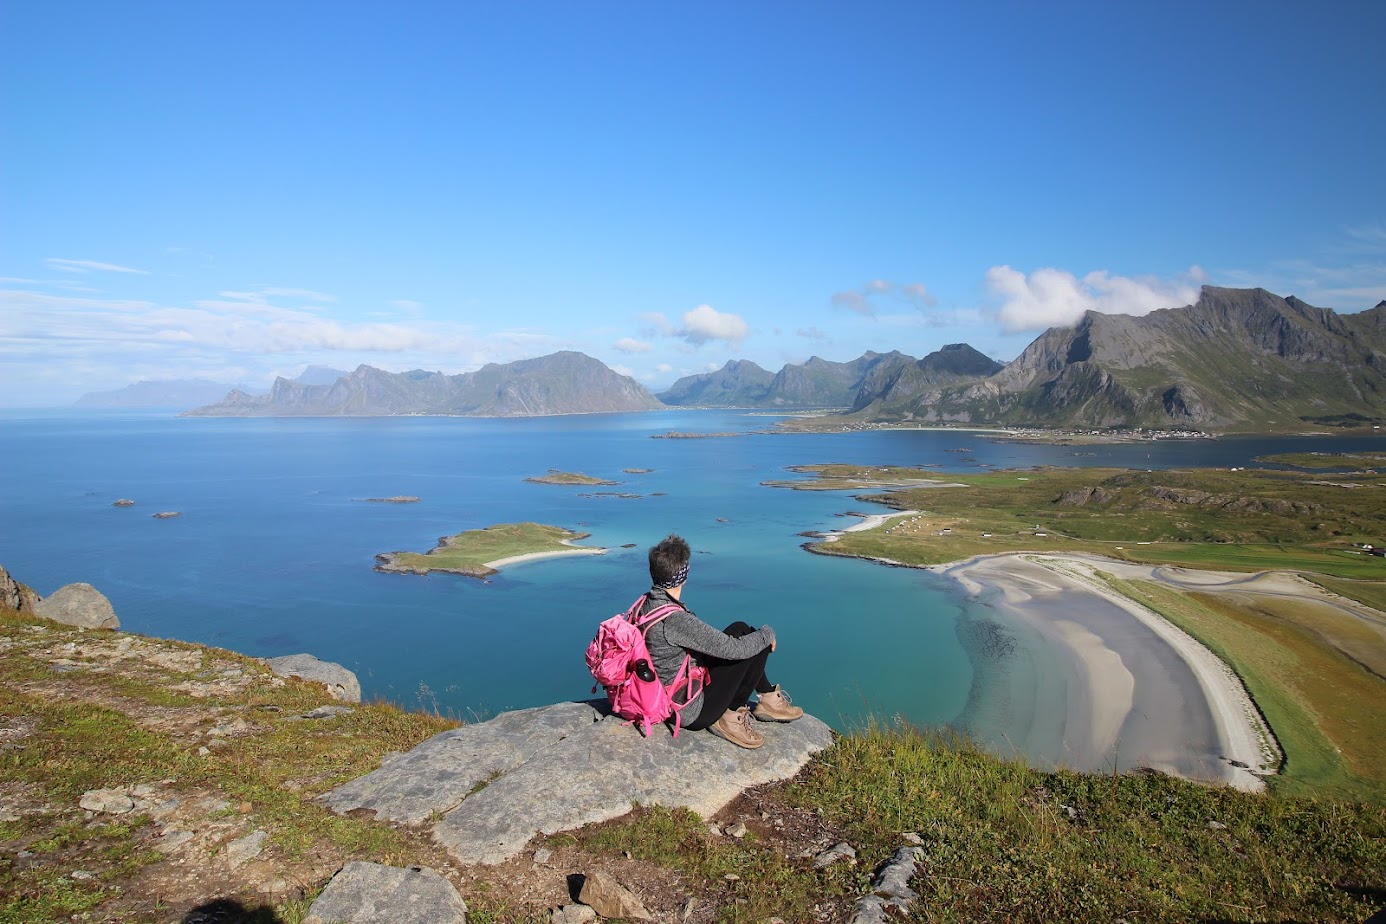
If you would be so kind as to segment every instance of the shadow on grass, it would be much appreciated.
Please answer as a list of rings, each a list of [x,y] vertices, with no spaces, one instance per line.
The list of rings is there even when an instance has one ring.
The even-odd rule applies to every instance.
[[[180,924],[285,924],[284,920],[271,908],[263,905],[248,909],[239,901],[232,899],[217,899],[190,910],[181,920]]]

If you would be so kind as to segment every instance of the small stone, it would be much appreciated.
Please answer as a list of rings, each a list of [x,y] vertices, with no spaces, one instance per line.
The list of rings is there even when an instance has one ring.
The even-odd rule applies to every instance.
[[[1207,824],[1207,828],[1210,830],[1226,830],[1228,825],[1216,820],[1210,820]]]
[[[760,811],[759,816],[761,821],[766,821],[770,819],[770,814],[766,811]]]
[[[465,924],[468,907],[453,885],[436,871],[423,867],[400,868],[354,861],[345,864],[309,908],[301,924],[358,924],[411,921],[432,924]]]
[[[697,899],[694,897],[689,897],[685,903],[681,913],[681,920],[687,922],[690,918],[697,905]]]
[[[600,917],[611,918],[622,918],[644,921],[654,921],[654,917],[647,911],[636,896],[603,870],[596,870],[586,876],[578,897],[579,901],[592,907]]]
[[[855,866],[857,853],[847,842],[840,842],[818,854],[814,860],[814,868],[822,869],[840,861],[846,861]]]
[[[734,838],[740,839],[746,836],[748,830],[745,824],[738,821],[727,828],[727,834]]]
[[[95,874],[86,870],[75,870],[69,874],[69,878],[79,881],[85,881],[95,878]]]
[[[548,863],[552,856],[552,851],[546,848],[537,848],[533,856],[533,862],[540,865]]]
[[[551,924],[588,924],[598,919],[598,914],[592,907],[582,904],[569,904],[553,910],[551,914]]]
[[[632,860],[633,858],[632,852],[628,850],[623,851],[623,855],[626,860]]]
[[[329,705],[316,708],[307,713],[303,714],[300,718],[313,720],[333,718],[340,715],[350,714],[354,710],[344,706],[331,706]]]
[[[905,832],[902,836],[903,840],[912,845],[918,846],[922,846],[924,842],[921,836],[915,832]]]
[[[139,798],[148,798],[154,795],[156,791],[154,786],[147,784],[140,784],[133,787],[130,792],[132,796]]]
[[[204,746],[199,747],[197,752],[199,756],[209,756],[211,753],[210,749]]]
[[[98,789],[85,792],[79,801],[80,807],[86,810],[99,813],[120,814],[128,813],[134,809],[134,801],[124,791],[116,789]]]
[[[242,801],[238,807],[239,814],[249,814],[252,809],[252,803],[248,801]]]
[[[712,836],[721,836],[723,833],[719,825],[714,822],[709,822],[707,825],[707,829]]]
[[[1064,812],[1070,821],[1076,821],[1079,816],[1078,810],[1072,806],[1065,804],[1061,804],[1061,808]]]
[[[725,874],[723,878],[727,881],[738,881],[742,878],[738,875],[733,873]]]
[[[274,878],[260,885],[259,891],[264,894],[281,894],[289,891],[292,887],[288,881],[282,878]]]
[[[226,847],[224,855],[231,868],[235,869],[259,855],[263,849],[264,843],[268,837],[268,833],[262,829],[258,829],[250,834],[229,843]]]

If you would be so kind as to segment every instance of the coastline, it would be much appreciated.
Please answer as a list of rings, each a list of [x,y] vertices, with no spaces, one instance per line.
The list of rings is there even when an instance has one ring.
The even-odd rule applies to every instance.
[[[939,565],[919,566],[880,557],[858,556],[891,567],[919,568],[956,581],[970,597],[982,598],[1006,618],[1023,625],[1053,645],[1068,671],[1058,764],[1089,772],[1109,772],[1115,767],[1147,767],[1187,778],[1219,782],[1247,791],[1264,791],[1264,776],[1274,774],[1284,756],[1238,675],[1201,643],[1154,612],[1108,587],[1095,572],[1100,568],[1123,578],[1147,580],[1178,589],[1247,591],[1248,574],[1199,572],[1194,578],[1183,577],[1183,570],[1111,560],[1099,556],[1035,550],[984,555]],[[1305,590],[1282,575],[1259,576],[1274,594]],[[806,542],[805,549],[829,555],[841,554]]]
[[[926,569],[959,582],[969,594],[989,596],[991,604],[1063,648],[1071,666],[1064,748],[1076,769],[1102,770],[1118,759],[1127,766],[1146,766],[1181,776],[1218,781],[1250,792],[1264,789],[1263,775],[1272,773],[1282,758],[1271,734],[1238,676],[1204,645],[1152,611],[1112,590],[1095,573],[1099,569],[1125,572],[1121,575],[1177,587],[1155,566],[1135,566],[1087,555],[1022,552],[980,556]],[[1219,583],[1243,583],[1247,575],[1205,576],[1199,588],[1215,592]]]

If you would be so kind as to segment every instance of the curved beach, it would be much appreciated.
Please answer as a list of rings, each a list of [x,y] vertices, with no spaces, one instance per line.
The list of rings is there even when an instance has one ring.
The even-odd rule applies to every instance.
[[[550,558],[574,555],[595,555],[606,554],[607,548],[596,548],[574,547],[575,548],[528,553],[485,562],[483,566],[497,570],[504,566],[513,564]]]
[[[1025,626],[1050,643],[1067,669],[1063,689],[1063,714],[1056,727],[1058,762],[1080,770],[1103,771],[1142,766],[1189,778],[1220,781],[1247,791],[1265,788],[1261,776],[1279,764],[1278,748],[1237,675],[1202,644],[1148,609],[1114,592],[1095,573],[1098,569],[1121,576],[1185,586],[1156,566],[1135,565],[1088,556],[1045,553],[1011,553],[978,557],[928,569],[958,581],[968,593],[993,607],[1007,619]],[[1248,575],[1201,572],[1194,581],[1201,590],[1215,592],[1221,587],[1245,592]]]

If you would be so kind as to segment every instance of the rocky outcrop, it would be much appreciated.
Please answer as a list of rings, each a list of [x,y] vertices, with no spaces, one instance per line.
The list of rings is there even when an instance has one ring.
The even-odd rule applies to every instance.
[[[305,653],[267,659],[266,663],[274,674],[285,677],[296,677],[307,681],[322,683],[334,699],[356,703],[361,702],[361,692],[358,678],[352,671],[334,662],[324,661]]]
[[[26,585],[14,580],[4,568],[0,566],[0,607],[21,612],[34,612],[36,606],[42,599],[38,593]]]
[[[73,583],[60,588],[48,597],[41,600],[31,609],[34,614],[57,622],[85,628],[114,629],[119,627],[120,623],[109,600],[91,585],[86,583]]]
[[[550,834],[620,817],[639,804],[687,808],[708,818],[748,787],[794,776],[814,753],[831,745],[832,732],[812,715],[791,723],[760,726],[767,743],[757,751],[744,750],[706,732],[684,732],[676,739],[661,725],[646,739],[632,726],[605,713],[603,701],[566,703],[504,714],[490,721],[442,733],[372,772],[321,797],[340,815],[365,808],[382,819],[409,824],[430,824],[434,838],[460,863],[497,864],[518,855],[535,834]]]
[[[787,364],[775,375],[747,360],[731,360],[720,370],[681,378],[658,397],[666,405],[687,406],[815,408],[853,406],[863,389],[875,391],[878,382],[888,380],[899,370],[914,363],[914,358],[898,352],[882,354],[869,351],[856,359],[845,363],[834,362],[815,356],[800,364]]]
[[[401,868],[366,862],[350,862],[336,874],[309,908],[302,924],[465,924],[468,909],[465,902],[455,888],[439,873],[424,867]]]

